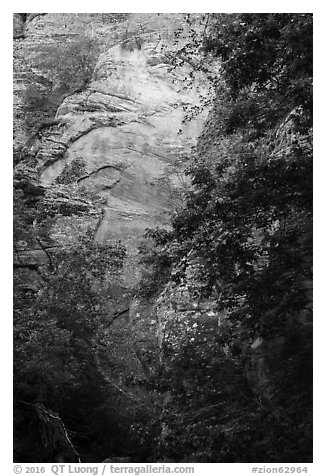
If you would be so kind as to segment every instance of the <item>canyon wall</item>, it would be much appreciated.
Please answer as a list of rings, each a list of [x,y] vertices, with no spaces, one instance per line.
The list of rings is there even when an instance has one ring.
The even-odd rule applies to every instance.
[[[85,199],[101,214],[96,229],[95,240],[102,242],[108,239],[124,239],[130,251],[136,249],[139,238],[147,227],[168,226],[168,216],[179,189],[184,185],[183,167],[202,128],[205,117],[204,112],[183,124],[186,109],[199,104],[201,96],[207,93],[205,78],[198,73],[190,88],[184,86],[192,67],[186,64],[181,67],[171,67],[169,56],[177,47],[174,34],[183,20],[180,14],[131,14],[114,23],[99,22],[98,18],[83,14],[49,14],[31,21],[26,30],[26,37],[16,48],[15,66],[16,92],[24,88],[24,68],[29,56],[35,55],[35,45],[64,41],[81,32],[101,43],[101,52],[91,79],[86,89],[66,98],[58,109],[55,118],[58,124],[47,130],[34,144],[37,180],[47,189]],[[78,234],[78,224],[76,219],[62,220],[58,218],[61,239],[65,233],[65,222],[69,221],[66,240],[71,241],[73,231]],[[18,140],[24,131],[19,127]],[[17,94],[16,107],[19,108],[19,94]]]
[[[170,211],[177,205],[180,192],[187,184],[184,168],[203,126],[206,116],[206,109],[185,121],[187,111],[200,105],[201,99],[208,95],[208,85],[203,73],[193,71],[193,66],[184,61],[175,61],[178,49],[189,40],[189,28],[181,14],[47,14],[31,19],[24,27],[24,35],[19,35],[14,44],[14,122],[15,147],[28,152],[28,159],[24,158],[15,166],[15,175],[42,189],[50,208],[56,204],[58,211],[51,229],[51,241],[47,248],[72,246],[88,229],[92,230],[94,242],[104,243],[110,240],[123,242],[127,251],[121,286],[116,289],[116,302],[111,302],[111,319],[114,312],[130,307],[128,290],[137,284],[140,274],[138,247],[147,228],[169,227]],[[24,112],[24,97],[28,86],[55,83],[56,79],[51,73],[51,67],[45,69],[37,65],[44,63],[47,47],[60,49],[66,43],[75,41],[80,35],[98,44],[99,52],[91,78],[85,87],[65,97],[59,106],[52,121],[32,136],[27,133]],[[132,362],[121,358],[121,374],[142,373],[138,351],[152,346],[156,338],[157,324],[149,307],[139,306],[133,312],[132,320],[128,312],[109,327],[108,336],[114,357],[130,355]],[[34,243],[32,252],[29,245],[16,250],[15,261],[29,263],[47,262],[48,256],[38,243]],[[60,212],[69,207],[70,213]]]

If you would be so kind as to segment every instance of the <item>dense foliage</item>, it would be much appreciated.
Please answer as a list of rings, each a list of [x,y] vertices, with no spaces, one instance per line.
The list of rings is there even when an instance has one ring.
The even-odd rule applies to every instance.
[[[225,14],[212,17],[205,41],[206,52],[220,60],[221,72],[214,106],[198,145],[197,153],[187,172],[192,180],[192,187],[186,195],[182,209],[176,211],[173,217],[173,229],[169,234],[157,232],[151,233],[156,243],[156,275],[161,262],[165,263],[172,272],[171,279],[179,286],[191,288],[188,269],[196,259],[200,264],[196,300],[210,300],[224,321],[211,338],[202,326],[203,316],[198,318],[199,325],[195,330],[190,326],[185,330],[176,323],[174,331],[178,344],[166,342],[159,386],[163,392],[167,387],[171,395],[165,410],[165,435],[158,438],[164,454],[174,460],[186,456],[199,461],[231,462],[250,461],[311,461],[312,337],[311,323],[312,295],[312,16],[308,14]]]

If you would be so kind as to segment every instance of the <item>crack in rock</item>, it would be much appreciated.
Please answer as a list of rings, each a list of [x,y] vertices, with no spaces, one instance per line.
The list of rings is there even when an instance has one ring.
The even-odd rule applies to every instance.
[[[119,99],[128,101],[133,103],[140,104],[139,102],[133,99],[126,96],[116,94],[112,93],[104,92],[96,89],[90,88],[87,89],[93,93],[96,93],[101,94],[106,96],[115,97]]]
[[[127,167],[118,166],[109,164],[110,165],[105,165],[93,171],[87,175],[80,177],[76,182],[78,183],[89,178],[93,175],[96,174],[101,171],[106,169],[110,169],[111,168],[121,172],[122,171],[126,169]],[[120,177],[119,180],[120,182]],[[117,183],[116,181],[115,183]]]
[[[42,158],[42,155],[46,154],[47,150],[48,149],[52,150],[49,146],[47,149],[46,145],[48,141],[55,143],[62,147],[63,149],[59,149],[56,156],[52,156],[45,161],[39,170],[39,175],[42,175],[48,167],[52,166],[53,164],[62,159],[65,152],[72,144],[81,138],[85,136],[94,130],[104,127],[116,127],[119,125],[123,125],[123,123],[118,123],[118,121],[114,121],[111,125],[106,125],[95,123],[92,124],[87,128],[83,131],[78,131],[78,133],[68,139],[64,142],[59,142],[51,138],[47,137],[43,146],[38,152],[36,158]]]

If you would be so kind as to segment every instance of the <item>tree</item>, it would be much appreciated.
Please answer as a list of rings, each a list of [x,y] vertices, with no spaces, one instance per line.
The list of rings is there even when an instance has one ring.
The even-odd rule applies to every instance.
[[[197,154],[187,170],[193,185],[186,195],[183,208],[176,212],[172,220],[173,229],[164,239],[165,255],[172,256],[171,249],[178,249],[169,265],[172,271],[169,279],[179,286],[190,286],[190,271],[195,262],[201,263],[196,293],[201,299],[208,299],[215,304],[223,319],[223,325],[217,331],[214,349],[207,343],[202,343],[197,354],[192,350],[193,342],[201,342],[201,331],[191,337],[179,326],[172,332],[174,345],[169,349],[163,362],[163,381],[173,396],[164,420],[167,428],[160,437],[170,457],[180,457],[182,450],[176,455],[173,434],[186,426],[189,430],[184,439],[185,444],[197,437],[201,441],[186,450],[201,461],[235,462],[240,461],[311,461],[311,376],[312,342],[311,338],[312,224],[312,16],[308,14],[224,14],[214,17],[208,28],[205,43],[207,51],[221,61],[221,77],[217,86],[215,103],[198,145]],[[217,388],[223,392],[213,399],[215,406],[206,422],[215,436],[211,441],[202,426],[197,432],[193,415],[210,404],[209,397],[201,401],[201,391],[192,395],[186,409],[177,402],[186,397],[175,376],[179,367],[183,369],[183,381],[207,378],[207,383],[199,385],[206,397]],[[229,368],[235,377],[228,396],[222,395],[231,383],[222,370]],[[247,368],[250,363],[260,369],[261,375]],[[176,312],[177,323],[182,321],[182,313]],[[156,241],[161,248],[161,238],[157,231]],[[267,417],[269,422],[269,430],[263,423]],[[250,344],[259,348],[255,354]]]
[[[66,249],[56,248],[51,250],[51,269],[43,269],[41,283],[34,282],[34,287],[25,287],[28,281],[25,275],[21,286],[21,276],[17,273],[17,280],[14,284],[14,392],[15,414],[15,457],[20,461],[26,458],[39,461],[53,460],[57,452],[62,451],[71,462],[74,455],[69,445],[52,425],[59,420],[45,418],[46,413],[60,417],[63,427],[66,423],[69,429],[79,432],[82,426],[91,425],[87,415],[92,414],[107,399],[108,391],[106,382],[97,361],[97,353],[110,309],[110,296],[107,289],[107,284],[115,279],[124,259],[124,249],[118,245],[93,245],[89,236],[74,247]],[[27,425],[30,429],[28,433],[34,445],[24,439],[23,427]],[[43,421],[44,433],[38,431]],[[83,439],[87,436],[83,429]],[[73,442],[77,438],[69,436]]]

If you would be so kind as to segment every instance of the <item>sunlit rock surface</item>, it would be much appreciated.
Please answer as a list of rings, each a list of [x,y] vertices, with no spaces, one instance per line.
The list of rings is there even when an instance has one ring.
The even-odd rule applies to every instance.
[[[95,240],[102,242],[110,238],[126,240],[129,250],[135,250],[138,240],[146,228],[168,225],[168,213],[172,208],[176,192],[183,182],[182,169],[203,126],[206,114],[202,112],[189,121],[183,122],[187,108],[200,104],[200,95],[207,95],[207,84],[203,75],[198,73],[190,87],[184,87],[192,67],[187,65],[173,69],[167,56],[177,48],[174,33],[184,19],[178,14],[130,14],[117,23],[100,24],[96,17],[83,14],[49,14],[28,25],[24,47],[26,51],[35,42],[63,41],[65,32],[70,35],[84,27],[84,33],[103,42],[102,51],[93,74],[92,82],[84,92],[66,98],[57,111],[60,127],[52,128],[53,133],[43,138],[36,155],[38,173],[41,184],[48,188],[60,187],[61,177],[70,169],[80,165],[82,171],[67,185],[76,193],[92,200],[101,212],[101,220],[96,227]],[[187,41],[187,32],[180,41]]]

